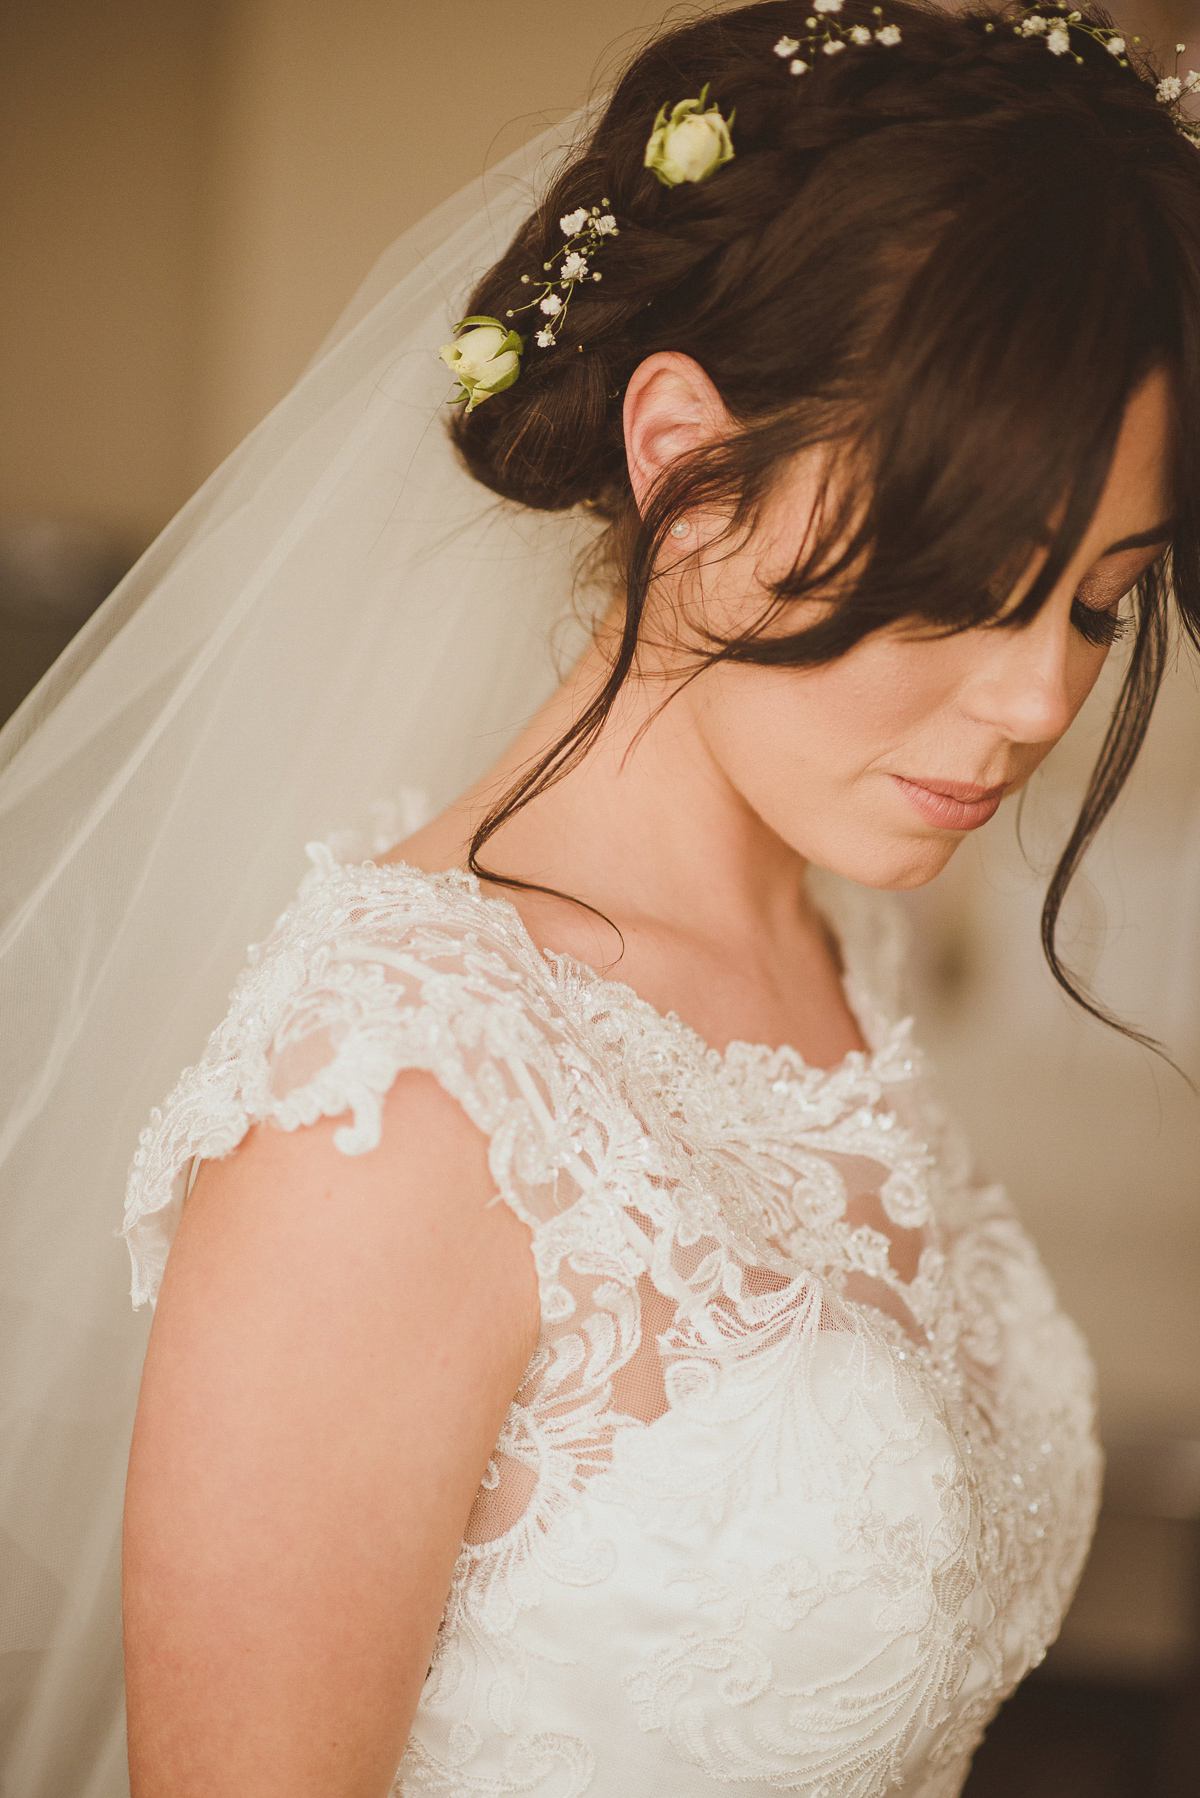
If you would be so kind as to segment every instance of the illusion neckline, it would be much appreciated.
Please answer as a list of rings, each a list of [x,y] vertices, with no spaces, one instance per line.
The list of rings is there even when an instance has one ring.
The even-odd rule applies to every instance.
[[[829,1067],[809,1062],[790,1042],[775,1046],[733,1037],[722,1051],[709,1043],[701,1033],[672,1010],[664,1012],[627,983],[604,974],[569,953],[538,946],[514,903],[503,895],[484,892],[479,877],[459,867],[431,871],[403,860],[341,862],[326,843],[309,845],[311,859],[328,857],[330,867],[344,872],[361,866],[385,875],[396,873],[431,885],[463,891],[504,921],[509,933],[551,978],[564,972],[575,975],[587,991],[611,993],[627,1009],[654,1023],[656,1030],[687,1042],[696,1056],[711,1067],[744,1073],[751,1067],[778,1080],[786,1064],[795,1070],[793,1077],[812,1082],[873,1070],[911,1029],[911,1019],[887,1020],[869,992],[856,976],[853,957],[835,923],[823,909],[821,915],[833,935],[842,962],[841,985],[849,1009],[868,1047],[851,1049]],[[559,998],[561,981],[555,983]]]

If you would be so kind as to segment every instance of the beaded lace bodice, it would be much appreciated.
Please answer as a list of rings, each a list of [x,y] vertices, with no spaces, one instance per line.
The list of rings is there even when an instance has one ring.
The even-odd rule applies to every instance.
[[[1090,1361],[1002,1192],[974,1182],[961,1142],[930,1096],[905,1024],[887,1023],[865,995],[870,970],[846,935],[847,987],[871,1047],[824,1072],[790,1052],[733,1043],[722,1056],[622,986],[534,947],[511,904],[484,896],[468,877],[338,861],[316,848],[314,871],[236,986],[228,1016],[142,1137],[131,1174],[126,1225],[139,1299],[154,1295],[193,1164],[229,1152],[257,1119],[289,1129],[345,1113],[334,1140],[345,1154],[368,1153],[379,1140],[382,1101],[401,1068],[430,1070],[488,1138],[495,1188],[530,1229],[541,1295],[541,1337],[498,1440],[469,1522],[396,1793],[528,1798],[693,1798],[729,1787],[823,1798],[953,1798],[989,1716],[1054,1638],[1090,1540],[1099,1489]]]

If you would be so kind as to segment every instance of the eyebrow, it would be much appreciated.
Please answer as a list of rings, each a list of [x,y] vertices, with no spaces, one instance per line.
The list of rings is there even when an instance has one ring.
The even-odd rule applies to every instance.
[[[1149,547],[1168,540],[1173,535],[1177,520],[1170,519],[1145,532],[1131,535],[1114,543],[1101,553],[1101,559],[1120,552]]]

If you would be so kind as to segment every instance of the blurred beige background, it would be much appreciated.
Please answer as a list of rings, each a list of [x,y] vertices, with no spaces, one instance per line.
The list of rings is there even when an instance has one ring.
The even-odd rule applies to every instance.
[[[483,169],[577,105],[664,8],[654,0],[591,0],[582,8],[529,0],[445,5],[419,0],[4,0],[0,23],[0,511],[71,512],[144,544],[289,386],[378,254],[398,233]]]
[[[381,250],[436,203],[596,91],[666,9],[663,0],[536,1],[323,0],[0,0],[0,719],[126,564],[291,384]],[[1062,1669],[1115,1679],[1173,1679],[1195,1653],[1192,1519],[1200,1509],[1200,1102],[1141,1051],[1075,1016],[1048,981],[1036,942],[1041,886],[1103,726],[1100,700],[1030,792],[1021,854],[1009,807],[909,909],[917,932],[918,1017],[988,1169],[1008,1182],[1099,1362],[1105,1434],[1116,1455],[1110,1522],[1059,1656]],[[1194,1075],[1200,1074],[1200,694],[1190,667],[1174,676],[1140,770],[1067,925],[1073,956],[1096,969],[1101,992],[1169,1040]],[[1184,38],[1200,67],[1200,0],[1128,0],[1116,13],[1167,51]]]

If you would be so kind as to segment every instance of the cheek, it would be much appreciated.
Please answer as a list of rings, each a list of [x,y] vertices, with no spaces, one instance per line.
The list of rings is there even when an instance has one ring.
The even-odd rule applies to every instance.
[[[931,691],[927,667],[917,658],[899,657],[868,641],[837,662],[814,670],[723,666],[702,678],[700,726],[712,755],[730,783],[775,832],[806,855],[824,860],[822,846],[832,833],[839,836],[854,815],[863,823],[862,807],[873,770],[903,758],[904,746],[922,735],[941,695]]]
[[[880,725],[879,716],[853,682],[828,679],[828,671],[776,670],[732,667],[719,670],[704,698],[703,727],[711,750],[733,783],[764,816],[791,807],[802,792],[809,806],[819,802],[824,789],[842,787],[860,768]]]
[[[723,767],[763,792],[779,787],[778,803],[793,803],[799,795],[795,782],[802,775],[806,803],[819,802],[822,792],[840,793],[873,768],[935,732],[951,708],[959,672],[954,663],[953,640],[908,642],[879,633],[866,639],[838,661],[813,669],[779,669],[725,665],[702,677],[702,726]]]
[[[698,725],[720,773],[771,831],[808,860],[867,885],[904,888],[931,880],[953,853],[958,838],[906,828],[887,774],[954,767],[955,695],[960,675],[961,639],[915,642],[881,635],[868,639],[835,663],[813,670],[721,666],[710,671],[693,685]]]

